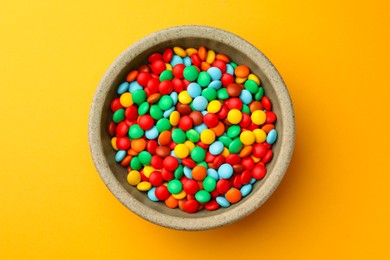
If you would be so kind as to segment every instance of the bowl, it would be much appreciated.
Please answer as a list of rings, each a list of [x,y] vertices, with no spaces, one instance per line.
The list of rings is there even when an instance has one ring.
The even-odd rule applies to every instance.
[[[141,217],[153,223],[169,228],[183,230],[204,230],[218,227],[235,222],[251,213],[261,206],[271,195],[282,179],[289,165],[293,150],[295,139],[295,124],[292,103],[287,89],[277,70],[261,51],[245,40],[234,34],[217,28],[194,25],[188,25],[169,28],[150,34],[132,45],[121,54],[108,69],[97,87],[90,110],[89,121],[89,143],[92,156],[96,168],[105,184],[116,198],[130,210]],[[116,94],[116,89],[119,84],[124,81],[128,72],[145,62],[148,55],[156,51],[160,52],[168,47],[180,46],[184,48],[193,47],[197,48],[202,45],[219,53],[224,53],[237,63],[247,65],[253,73],[260,77],[265,92],[273,104],[273,111],[279,116],[275,126],[278,131],[278,140],[273,146],[274,157],[267,165],[267,174],[265,178],[255,183],[252,192],[238,203],[226,208],[221,208],[215,211],[201,210],[194,214],[190,214],[178,209],[170,209],[163,204],[150,201],[144,193],[129,185],[126,178],[126,170],[114,161],[115,153],[111,146],[110,139],[107,129],[112,113],[110,109],[110,102]]]

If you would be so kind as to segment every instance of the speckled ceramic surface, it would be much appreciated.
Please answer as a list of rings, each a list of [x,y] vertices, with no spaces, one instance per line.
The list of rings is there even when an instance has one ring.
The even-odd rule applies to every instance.
[[[271,195],[282,179],[290,162],[293,150],[295,137],[295,125],[293,108],[288,91],[281,77],[275,68],[261,52],[245,40],[227,31],[205,26],[190,25],[169,28],[152,34],[142,39],[131,46],[118,57],[104,75],[96,91],[91,107],[89,121],[89,143],[94,163],[101,177],[114,196],[134,213],[156,224],[170,228],[186,230],[205,230],[229,224],[246,216],[261,206]],[[227,55],[238,64],[246,64],[261,80],[266,94],[271,100],[273,104],[273,111],[277,114],[278,118],[276,125],[279,135],[278,140],[273,146],[274,156],[271,162],[267,164],[268,173],[264,179],[256,183],[250,195],[228,208],[221,208],[215,211],[200,211],[194,214],[189,214],[177,209],[171,209],[160,203],[151,202],[145,194],[127,184],[126,177],[126,170],[114,161],[115,154],[110,143],[110,138],[107,132],[107,127],[112,114],[109,108],[110,102],[115,95],[117,86],[123,81],[129,71],[136,68],[146,60],[148,55],[154,52],[163,50],[168,47],[180,46],[185,48],[190,47],[197,47],[202,46]]]

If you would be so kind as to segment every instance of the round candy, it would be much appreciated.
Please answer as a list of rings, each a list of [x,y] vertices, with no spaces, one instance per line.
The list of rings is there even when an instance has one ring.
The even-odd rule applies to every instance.
[[[218,174],[220,178],[225,179],[229,179],[233,174],[233,168],[230,164],[224,163],[226,164],[222,164],[218,169]]]
[[[240,135],[240,141],[245,145],[252,145],[255,141],[255,136],[253,132],[248,130],[243,131]]]
[[[174,151],[175,155],[179,158],[185,158],[189,155],[190,151],[187,145],[183,144],[177,144],[174,149]]]
[[[199,72],[198,71],[197,67],[193,66],[189,66],[184,69],[183,74],[184,78],[189,81],[193,81],[197,79],[198,77]]]
[[[177,194],[181,192],[183,187],[181,182],[179,180],[173,179],[175,180],[172,180],[168,182],[168,187],[167,185],[168,191],[172,194]]]
[[[212,144],[214,142],[215,138],[215,134],[212,130],[208,129],[205,130],[201,133],[200,138],[202,142],[202,143],[207,144]]]
[[[239,124],[241,122],[242,118],[242,114],[240,110],[236,109],[233,109],[229,111],[227,116],[228,120],[231,124]],[[252,120],[253,122],[253,119]]]
[[[211,197],[210,193],[205,190],[201,190],[199,191],[195,194],[195,198],[198,202],[203,203],[204,203],[208,202],[211,198]]]
[[[266,121],[266,115],[264,111],[260,110],[257,110],[252,113],[251,118],[252,122],[257,125],[261,125],[265,123]]]

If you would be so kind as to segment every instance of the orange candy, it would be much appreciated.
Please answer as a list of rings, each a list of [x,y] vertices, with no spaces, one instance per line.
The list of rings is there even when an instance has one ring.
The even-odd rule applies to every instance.
[[[136,70],[131,71],[127,76],[126,79],[127,82],[131,82],[135,80],[138,74],[138,71]]]
[[[242,78],[246,78],[250,73],[250,72],[249,68],[245,65],[241,65],[237,66],[234,72],[237,77]]]
[[[131,141],[131,146],[132,150],[133,150],[139,153],[139,152],[143,151],[146,147],[146,140],[142,138],[138,139],[135,139]]]
[[[202,71],[206,71],[212,66],[208,63],[203,61],[201,64],[201,69]]]
[[[226,55],[222,54],[217,54],[216,57],[217,60],[220,60],[226,63],[230,63],[230,60]]]
[[[178,200],[178,205],[181,210],[184,210],[184,205],[187,200],[188,199],[180,199],[182,200]]]
[[[161,145],[165,146],[169,145],[172,141],[171,132],[169,131],[164,131],[159,135],[158,140],[158,141]]]
[[[240,153],[240,157],[246,157],[250,155],[251,155],[253,147],[250,144],[249,146],[245,146],[241,151]]]
[[[219,122],[217,126],[213,128],[210,129],[215,133],[216,136],[222,136],[224,134],[225,130],[225,125],[221,122]]]
[[[207,176],[207,171],[205,167],[198,165],[199,166],[195,166],[192,171],[192,176],[194,180],[201,181]]]
[[[177,199],[175,199],[171,194],[169,198],[165,200],[165,205],[170,208],[175,208],[177,207],[179,203]]]
[[[235,203],[239,201],[240,201],[240,200],[242,196],[240,190],[239,190],[235,188],[231,188],[225,195],[226,199],[231,203]]]
[[[268,134],[273,128],[274,130],[274,124],[265,124],[261,129],[266,133]]]
[[[204,46],[200,46],[202,47],[199,47],[198,51],[198,55],[202,61],[205,61],[207,56],[207,50]]]

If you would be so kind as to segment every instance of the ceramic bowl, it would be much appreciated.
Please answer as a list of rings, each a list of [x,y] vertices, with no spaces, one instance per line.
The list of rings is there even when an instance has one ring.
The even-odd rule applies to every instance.
[[[292,103],[287,89],[277,70],[261,51],[245,40],[234,34],[217,28],[193,25],[168,28],[149,35],[140,40],[132,45],[121,54],[108,69],[97,88],[90,111],[89,124],[89,141],[92,157],[98,172],[106,185],[115,197],[134,213],[151,222],[169,228],[184,230],[204,230],[219,227],[236,221],[250,214],[262,205],[271,195],[282,179],[289,165],[293,150],[295,137],[295,124]],[[273,110],[278,116],[275,126],[278,131],[278,140],[273,146],[274,157],[267,165],[267,174],[265,178],[255,183],[252,192],[239,202],[227,208],[221,208],[215,211],[202,210],[194,214],[189,214],[179,209],[170,209],[162,203],[153,202],[148,199],[146,194],[129,185],[126,179],[126,170],[114,161],[115,152],[112,148],[107,130],[112,114],[110,110],[110,102],[116,95],[116,90],[119,84],[124,81],[128,72],[143,64],[151,53],[164,50],[169,47],[180,46],[184,48],[193,47],[197,48],[201,45],[227,55],[238,64],[246,64],[254,74],[259,76],[266,94],[273,103]]]

